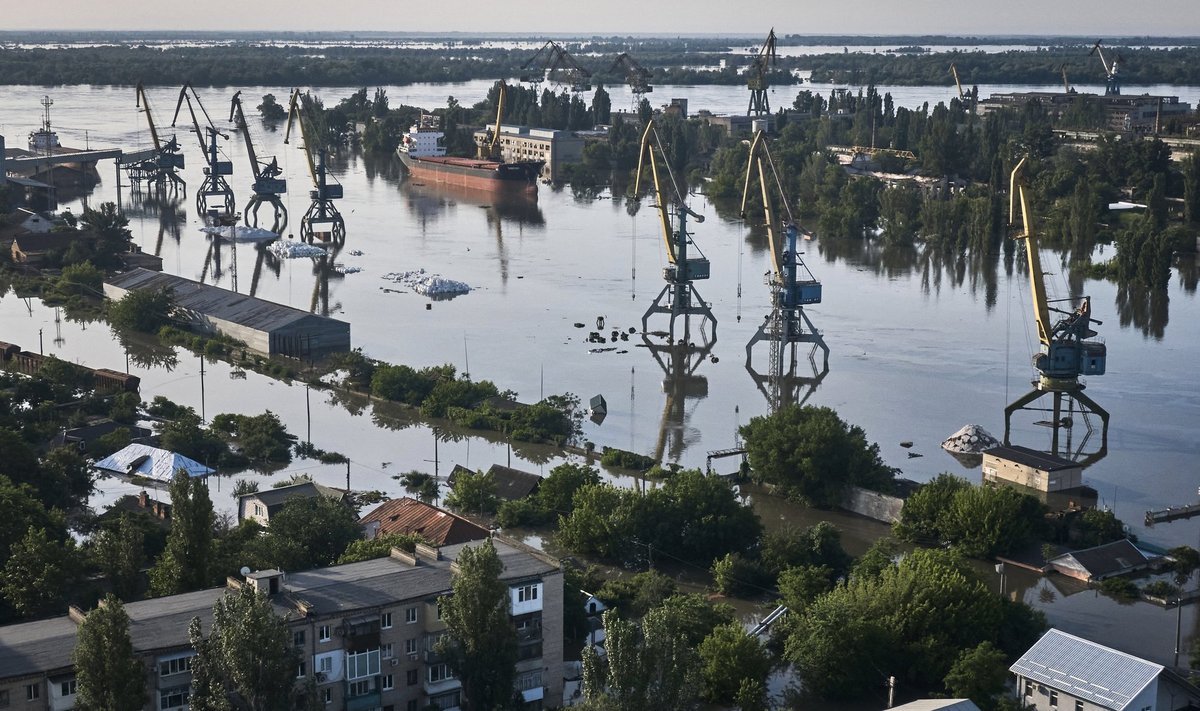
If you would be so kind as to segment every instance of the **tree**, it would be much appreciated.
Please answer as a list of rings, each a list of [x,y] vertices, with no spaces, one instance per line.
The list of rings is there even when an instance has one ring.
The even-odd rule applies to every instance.
[[[120,600],[110,594],[105,597],[95,609],[88,613],[78,627],[77,642],[72,654],[77,684],[77,696],[74,707],[80,711],[121,711],[141,708],[146,700],[145,670],[135,655],[129,631],[129,619]]]
[[[261,103],[256,107],[259,111],[264,122],[271,123],[276,123],[287,118],[287,110],[277,102],[276,97],[271,93],[263,95]]]
[[[93,483],[88,463],[75,447],[58,447],[47,453],[41,464],[41,475],[46,487],[52,489],[56,495],[47,501],[53,506],[65,509],[73,509],[84,505],[93,488]]]
[[[1008,674],[1008,665],[1004,654],[990,642],[985,641],[971,649],[964,651],[954,663],[945,678],[946,693],[955,698],[968,698],[975,702],[983,711],[990,711],[996,707],[998,697],[1005,692]]]
[[[689,645],[685,634],[671,625],[672,617],[658,608],[647,613],[639,627],[637,623],[620,618],[614,611],[604,611],[603,622],[606,633],[607,666],[600,661],[593,647],[584,649],[584,694],[591,699],[607,697],[622,711],[638,711],[642,709],[657,708],[673,711],[691,708],[699,694],[699,666],[694,647]]]
[[[35,489],[27,484],[16,484],[7,476],[0,473],[0,511],[5,512],[0,518],[0,560],[6,560],[10,555],[11,548],[24,538],[29,528],[44,529],[51,532],[57,540],[66,537],[66,527],[60,512],[48,512],[40,501]]]
[[[72,539],[67,539],[65,543],[49,537],[46,530],[30,527],[23,538],[14,545],[0,575],[3,583],[1,588],[5,597],[14,608],[25,617],[33,617],[60,610],[65,607],[66,594],[73,589],[75,580],[80,577],[81,567]]]
[[[108,315],[110,323],[119,328],[126,328],[147,333],[155,333],[162,327],[169,324],[175,308],[174,291],[168,288],[159,290],[146,289],[129,291],[118,301],[108,303]]]
[[[468,711],[485,711],[508,708],[512,702],[517,646],[516,631],[508,615],[509,600],[508,587],[500,580],[503,565],[490,539],[480,545],[465,547],[460,551],[452,583],[452,594],[441,598],[442,618],[447,627],[448,637],[441,650],[447,654],[447,663],[462,682],[463,706]]]
[[[771,668],[771,660],[765,648],[755,637],[750,636],[740,624],[732,622],[716,627],[700,644],[698,649],[704,686],[703,697],[710,702],[720,704],[730,704],[736,702],[742,685],[747,681],[763,684]]]
[[[192,477],[180,469],[169,484],[169,496],[172,503],[171,529],[168,535],[167,548],[152,574],[152,591],[159,596],[200,589],[211,584],[215,516],[207,485],[203,477]]]
[[[598,83],[594,94],[592,100],[591,110],[594,123],[599,124],[608,124],[611,118],[611,99],[609,94],[602,84]]]
[[[949,474],[942,474],[910,496],[894,529],[898,537],[911,541],[930,541],[953,544],[969,557],[988,557],[1013,551],[1027,544],[1035,537],[1043,517],[1043,507],[1035,498],[1008,487],[975,486],[963,479]]]
[[[422,536],[415,534],[394,533],[372,539],[358,539],[351,543],[340,556],[337,561],[338,565],[355,562],[388,557],[392,548],[398,548],[409,552],[413,552],[417,543],[427,542]]]
[[[117,519],[115,524],[101,529],[94,538],[93,555],[98,566],[108,577],[116,596],[125,602],[135,599],[137,594],[140,572],[145,560],[144,547],[145,539],[143,530],[123,511]]]
[[[116,254],[128,251],[132,234],[128,227],[129,221],[114,202],[105,202],[97,209],[86,207],[80,217],[80,224],[83,229],[95,232],[99,237],[96,247],[96,261],[102,267],[116,264],[114,258]]]
[[[199,619],[195,617],[189,627],[189,639],[196,652],[193,662],[193,675],[199,665],[200,683],[193,682],[191,704],[194,708],[210,710],[233,708],[251,711],[290,711],[294,706],[293,690],[299,656],[292,644],[292,637],[283,619],[275,614],[270,598],[248,585],[243,585],[238,591],[225,594],[214,604],[212,621],[208,637],[203,636]]]
[[[263,557],[273,567],[289,571],[297,571],[334,564],[351,544],[361,539],[362,530],[352,509],[342,502],[323,496],[308,498],[292,498],[272,517],[261,547]]]
[[[446,498],[446,504],[465,512],[477,513],[481,515],[495,513],[498,502],[494,480],[490,473],[461,470],[455,474],[451,492]]]
[[[840,504],[845,487],[851,484],[882,491],[890,491],[895,471],[883,464],[877,445],[868,444],[863,429],[843,422],[831,408],[789,405],[768,416],[756,417],[740,429],[754,476],[762,481],[779,486],[787,495],[817,506],[828,507]]]

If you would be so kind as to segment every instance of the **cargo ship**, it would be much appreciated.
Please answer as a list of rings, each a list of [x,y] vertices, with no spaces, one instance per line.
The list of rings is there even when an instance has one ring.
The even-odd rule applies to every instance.
[[[482,190],[536,192],[538,179],[545,161],[502,162],[493,160],[446,156],[443,133],[437,125],[437,116],[422,116],[420,121],[405,134],[397,151],[400,160],[413,178],[436,184],[447,184]]]

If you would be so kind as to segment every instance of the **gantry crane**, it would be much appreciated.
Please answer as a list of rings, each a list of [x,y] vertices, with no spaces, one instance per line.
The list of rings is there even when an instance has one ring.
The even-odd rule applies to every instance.
[[[548,79],[561,79],[570,87],[571,91],[577,93],[591,90],[591,72],[581,66],[568,51],[552,40],[547,40],[545,44],[528,60],[521,67],[522,72],[536,67],[537,73],[523,74],[519,80],[532,84],[535,91],[539,88],[540,83]]]
[[[639,106],[644,95],[653,91],[653,87],[649,83],[651,72],[643,67],[629,54],[624,52],[617,56],[606,73],[612,74],[619,69],[623,74],[632,94],[634,110]]]
[[[243,136],[254,176],[253,193],[243,212],[243,218],[247,225],[254,227],[258,226],[258,211],[265,202],[273,207],[273,223],[272,232],[281,233],[287,226],[287,211],[280,197],[287,191],[286,179],[281,177],[282,171],[275,156],[266,162],[260,162],[254,148],[250,132],[244,114],[238,90],[232,97],[229,121],[234,123]]]
[[[1111,64],[1105,57],[1102,47],[1102,40],[1097,40],[1090,51],[1089,56],[1094,55],[1098,55],[1105,72],[1105,95],[1120,95],[1120,82],[1118,74],[1118,65],[1121,60],[1121,56],[1119,53],[1113,54]]]
[[[223,216],[231,216],[235,210],[235,201],[233,192],[225,178],[233,173],[232,161],[221,160],[219,156],[218,138],[228,139],[227,135],[218,131],[213,124],[198,95],[190,82],[186,82],[181,89],[171,126],[175,128],[182,106],[186,102],[196,135],[207,165],[204,169],[205,178],[195,198],[198,213],[203,217],[215,211]],[[195,110],[195,106],[199,107],[206,120],[206,125],[201,128]]]
[[[772,310],[746,345],[746,368],[760,385],[762,379],[752,367],[753,347],[762,340],[770,341],[770,366],[765,380],[769,386],[768,399],[773,409],[782,404],[785,381],[795,385],[799,379],[796,373],[796,345],[802,343],[812,344],[808,359],[813,367],[813,377],[806,379],[813,390],[828,371],[830,350],[804,310],[805,306],[821,303],[823,286],[813,276],[805,264],[798,249],[799,228],[791,212],[791,205],[770,152],[765,133],[760,130],[755,135],[750,147],[740,213],[745,220],[751,186],[756,177],[760,186],[764,218],[773,270],[766,275],[771,290]],[[819,373],[813,356],[819,347],[823,353],[823,368]],[[784,350],[789,352],[789,364],[785,372]],[[777,211],[775,201],[777,197],[782,211]]]
[[[693,284],[694,280],[708,279],[710,275],[710,262],[702,253],[696,258],[688,256],[689,245],[695,246],[685,227],[688,215],[698,222],[703,222],[703,216],[691,210],[686,204],[671,169],[653,120],[647,122],[641,141],[635,188],[635,193],[639,192],[644,166],[648,162],[651,169],[661,228],[669,265],[662,270],[666,284],[642,317],[643,333],[648,332],[648,318],[655,313],[666,313],[670,315],[669,338],[675,344],[675,321],[678,316],[684,316],[684,342],[688,341],[691,315],[702,316],[700,331],[703,340],[705,321],[711,322],[712,342],[716,341],[716,319],[709,306],[701,297]],[[662,162],[670,183],[668,193],[660,176],[659,164],[655,151],[662,155]],[[672,230],[670,216],[673,209],[678,224]]]
[[[181,149],[175,137],[165,142],[161,140],[154,122],[149,103],[143,85],[140,81],[136,87],[137,105],[146,115],[153,145],[152,154],[150,158],[129,163],[125,168],[132,182],[137,185],[144,181],[159,192],[163,192],[168,188],[173,192],[180,187],[185,187],[185,180],[176,172],[184,168],[185,162]]]
[[[498,83],[496,116],[494,128],[480,142],[478,146],[478,158],[485,160],[493,160],[498,161],[502,160],[500,139],[503,114],[505,106],[507,91],[507,84],[502,80]]]
[[[776,36],[772,28],[756,56],[752,59],[748,72],[748,87],[750,91],[750,97],[748,115],[753,116],[769,116],[771,112],[767,93],[769,68],[777,62],[776,45]]]
[[[316,144],[317,138],[304,114],[301,104],[301,93],[297,88],[291,97],[284,141],[286,145],[289,141],[293,125],[298,122],[303,143],[302,147],[314,187],[310,192],[311,204],[301,220],[300,231],[303,240],[312,242],[317,235],[324,235],[323,241],[341,245],[345,239],[345,222],[333,201],[343,197],[343,187],[328,173],[326,165],[327,151],[324,145]]]
[[[1079,378],[1085,375],[1103,375],[1106,367],[1106,345],[1092,339],[1098,334],[1090,327],[1093,322],[1100,324],[1091,315],[1090,298],[1085,296],[1079,304],[1068,310],[1051,307],[1046,293],[1035,227],[1022,174],[1028,158],[1023,158],[1012,171],[1010,182],[1010,223],[1016,224],[1016,207],[1019,202],[1023,232],[1014,238],[1024,240],[1031,288],[1033,308],[1040,346],[1032,361],[1038,376],[1033,383],[1035,389],[1005,407],[1005,443],[1009,443],[1012,413],[1021,409],[1038,409],[1052,413],[1052,420],[1038,423],[1052,428],[1052,450],[1057,455],[1060,446],[1059,431],[1066,428],[1069,438],[1073,422],[1073,415],[1077,410],[1091,431],[1087,415],[1096,413],[1102,420],[1102,440],[1100,452],[1092,456],[1091,462],[1106,454],[1109,414],[1083,392],[1085,385]],[[1050,409],[1027,407],[1046,394],[1052,395],[1053,401]],[[1057,321],[1051,322],[1050,311],[1063,315]]]

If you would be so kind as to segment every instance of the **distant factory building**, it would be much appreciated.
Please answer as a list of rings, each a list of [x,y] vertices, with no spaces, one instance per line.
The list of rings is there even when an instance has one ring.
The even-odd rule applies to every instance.
[[[317,357],[350,350],[350,323],[312,313],[177,276],[138,268],[111,278],[104,283],[105,297],[116,300],[133,291],[172,289],[177,307],[176,315],[197,331],[222,335],[244,342],[249,349],[267,355],[279,355],[297,358]]]
[[[584,139],[570,131],[501,124],[499,143],[503,160],[507,162],[542,160],[544,164],[542,177],[554,182],[561,176],[565,165],[582,162]],[[491,140],[491,131],[487,129],[475,131],[474,138],[477,145],[482,146]]]
[[[1074,489],[1082,486],[1082,465],[1064,458],[1016,445],[995,447],[983,453],[982,472],[984,481],[995,482],[999,481],[1013,483],[1043,492],[1053,492]]]
[[[1058,92],[1015,92],[994,94],[978,104],[977,111],[984,115],[998,109],[1023,106],[1033,101],[1039,102],[1054,119],[1059,119],[1077,102],[1095,102],[1101,105],[1107,117],[1108,130],[1126,133],[1153,133],[1164,128],[1169,121],[1179,119],[1188,119],[1191,112],[1190,104],[1179,101],[1178,96],[1140,95],[1104,95]]]

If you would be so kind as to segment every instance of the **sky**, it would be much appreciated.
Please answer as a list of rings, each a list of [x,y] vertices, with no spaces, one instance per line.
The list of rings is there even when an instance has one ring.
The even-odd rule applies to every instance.
[[[4,11],[3,30],[37,29],[318,31],[469,32],[603,34],[654,33],[660,35],[699,33],[763,35],[772,25],[779,34],[920,34],[1132,36],[1137,35],[1200,36],[1200,10],[1197,0],[957,0],[692,0],[505,0],[494,2],[475,0],[41,0],[35,7],[12,0],[3,1],[26,9]]]

